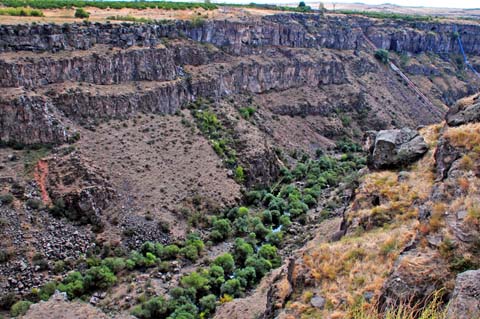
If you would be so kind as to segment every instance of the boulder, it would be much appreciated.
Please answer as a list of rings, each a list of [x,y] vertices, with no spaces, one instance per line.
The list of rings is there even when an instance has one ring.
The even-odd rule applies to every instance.
[[[319,309],[323,309],[325,307],[326,299],[320,296],[315,296],[311,299],[310,304],[314,307]]]
[[[370,168],[378,169],[389,168],[395,168],[404,166],[412,163],[422,157],[427,152],[428,147],[424,139],[417,131],[406,128],[401,129],[389,130],[381,130],[373,136],[370,132],[371,145],[369,149],[369,154],[368,163]]]
[[[471,123],[480,122],[480,102],[478,102],[464,107],[458,104],[452,108],[449,112],[446,117],[447,124],[450,126],[459,126],[465,124]]]
[[[461,273],[457,276],[454,291],[448,308],[447,319],[461,319],[480,318],[480,269],[478,270],[471,270]]]

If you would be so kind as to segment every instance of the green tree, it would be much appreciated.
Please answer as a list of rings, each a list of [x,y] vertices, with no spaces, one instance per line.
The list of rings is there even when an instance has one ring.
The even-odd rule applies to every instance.
[[[74,271],[67,275],[67,276],[62,283],[58,285],[58,290],[63,291],[61,292],[66,292],[69,298],[72,299],[76,297],[79,297],[83,295],[85,291],[84,283],[84,279],[80,272],[76,271]]]
[[[243,266],[245,263],[246,259],[254,253],[253,247],[243,239],[238,237],[235,241],[233,249],[234,258],[236,263]]]
[[[232,273],[235,265],[233,257],[230,253],[225,253],[225,254],[218,256],[213,262],[213,264],[222,267],[226,275],[227,274],[228,275]]]
[[[383,49],[379,49],[377,50],[376,50],[374,55],[375,57],[376,58],[383,63],[386,64],[389,62],[389,53],[387,50]]]
[[[241,285],[239,280],[235,278],[227,280],[222,286],[221,289],[221,293],[236,297],[240,297],[242,293],[242,290]]]
[[[210,294],[200,298],[199,303],[200,307],[202,311],[208,314],[211,314],[215,312],[216,304],[216,296],[212,294]]]
[[[96,289],[106,289],[110,287],[115,283],[117,279],[110,269],[105,266],[96,266],[98,267],[93,267],[87,270],[85,274],[84,281],[86,287],[91,290]]]
[[[227,219],[219,219],[213,221],[213,230],[211,234],[212,239],[216,241],[220,241],[229,237],[232,231],[231,222]]]
[[[244,288],[252,288],[256,281],[256,273],[255,268],[251,267],[244,267],[246,268],[239,269],[235,271],[235,278],[237,278],[240,282],[241,286]]]
[[[209,288],[208,283],[209,282],[208,278],[207,278],[203,276],[199,273],[194,271],[188,275],[184,276],[181,280],[181,283],[183,287],[188,288],[193,288],[198,291],[200,290],[204,290],[208,291]]]
[[[264,258],[271,262],[271,263],[274,268],[280,266],[281,260],[276,247],[270,244],[265,244],[260,247],[258,254],[261,258]]]
[[[272,269],[272,265],[271,262],[264,258],[262,258],[256,255],[255,255],[248,257],[245,264],[247,267],[251,267],[255,269],[256,276],[256,280],[258,281],[267,273]]]
[[[90,14],[90,13],[86,11],[82,8],[77,8],[75,12],[75,17],[78,18],[85,19],[89,18]]]
[[[141,319],[162,318],[167,317],[169,309],[168,308],[168,304],[163,297],[159,296],[160,297],[155,297],[140,305],[134,308],[131,314],[136,317]]]

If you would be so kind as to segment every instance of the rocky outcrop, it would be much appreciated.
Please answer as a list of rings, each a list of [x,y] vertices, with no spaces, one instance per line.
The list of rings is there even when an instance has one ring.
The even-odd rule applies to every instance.
[[[446,117],[447,124],[450,126],[459,126],[465,124],[472,123],[480,121],[480,100],[479,102],[463,107],[460,103],[451,108]],[[477,101],[480,97],[480,94],[476,98]]]
[[[43,301],[37,304],[32,305],[26,314],[21,317],[28,319],[39,319],[43,318],[60,319],[74,318],[83,319],[106,319],[110,317],[100,310],[87,303],[77,301],[69,302],[65,293],[61,293],[57,291],[49,300],[45,302]],[[117,316],[117,318],[123,317],[124,318],[129,318],[129,316]]]
[[[370,145],[369,166],[375,169],[387,168],[391,168],[408,165],[418,159],[427,152],[428,147],[423,138],[417,133],[419,132],[406,128],[399,130],[384,130],[370,136],[371,141],[366,142]]]
[[[178,71],[172,52],[163,47],[131,49],[124,51],[119,50],[111,51],[106,49],[103,53],[97,47],[94,53],[84,54],[87,52],[75,52],[65,57],[50,56],[35,56],[18,60],[16,59],[10,62],[0,61],[0,87],[22,87],[30,88],[55,83],[59,83],[67,81],[100,84],[116,84],[131,81],[167,81],[175,79],[178,75]]]
[[[450,144],[448,140],[441,138],[438,144],[434,154],[436,163],[437,180],[442,180],[447,178],[450,169],[453,163],[459,159],[462,155],[460,151]]]
[[[4,143],[39,144],[45,144],[63,142],[67,142],[75,139],[75,132],[67,130],[66,126],[61,120],[62,116],[58,112],[49,99],[43,96],[35,95],[21,95],[12,99],[4,99],[4,97],[0,97],[0,140]]]
[[[480,317],[480,270],[471,270],[459,274],[456,279],[455,288],[448,307],[447,318],[452,319],[467,319]]]
[[[52,213],[58,216],[64,216],[71,220],[86,224],[91,224],[95,230],[99,230],[103,227],[102,213],[110,204],[115,197],[115,191],[108,182],[99,169],[89,163],[89,161],[73,153],[65,156],[56,156],[43,160],[48,166],[47,175],[45,179],[45,189],[53,204]],[[40,179],[37,183],[42,184]]]

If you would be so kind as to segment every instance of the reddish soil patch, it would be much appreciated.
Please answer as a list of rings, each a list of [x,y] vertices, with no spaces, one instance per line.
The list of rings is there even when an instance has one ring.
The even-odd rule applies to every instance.
[[[42,202],[46,205],[50,204],[51,201],[46,187],[46,182],[48,174],[49,167],[48,166],[48,162],[44,160],[39,160],[35,167],[34,174],[34,178],[38,185],[41,192]]]

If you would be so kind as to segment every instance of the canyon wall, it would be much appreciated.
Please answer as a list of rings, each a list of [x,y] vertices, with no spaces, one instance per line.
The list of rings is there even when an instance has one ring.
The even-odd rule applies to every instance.
[[[187,103],[201,97],[217,98],[236,93],[260,94],[274,90],[285,90],[304,86],[315,87],[353,83],[354,79],[349,77],[343,52],[334,57],[321,50],[361,50],[366,48],[365,34],[378,46],[397,51],[446,53],[459,52],[452,25],[436,22],[406,22],[377,20],[350,16],[321,16],[302,14],[282,14],[256,19],[233,21],[207,21],[197,26],[185,20],[159,24],[86,24],[0,25],[0,86],[2,90],[0,97],[0,142],[7,143],[35,144],[40,143],[59,144],[79,137],[71,124],[92,125],[103,119],[126,118],[137,112],[174,113]],[[458,29],[464,42],[466,53],[474,55],[480,54],[480,25],[461,25]]]
[[[162,38],[187,38],[216,45],[236,54],[245,54],[260,51],[262,47],[270,46],[301,47],[307,48],[318,47],[337,49],[354,49],[363,43],[365,34],[379,47],[396,51],[416,53],[427,51],[438,53],[460,53],[455,34],[455,24],[434,21],[430,22],[411,22],[399,20],[380,20],[354,16],[331,16],[325,17],[308,14],[271,15],[258,20],[237,21],[207,21],[198,25],[185,21],[167,22],[160,24],[146,24],[138,25],[126,23],[118,24],[107,24],[93,23],[56,25],[52,24],[38,25],[8,25],[0,26],[0,52],[17,51],[40,51],[85,50],[101,44],[124,48],[132,46],[154,46],[162,42]],[[457,24],[458,33],[462,38],[466,54],[480,54],[480,26],[476,24]]]

